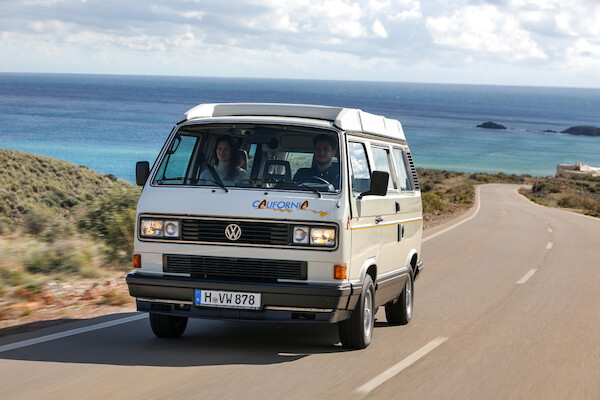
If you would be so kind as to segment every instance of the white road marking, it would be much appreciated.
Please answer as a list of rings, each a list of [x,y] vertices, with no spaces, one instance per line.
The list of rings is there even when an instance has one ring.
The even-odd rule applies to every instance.
[[[548,250],[552,249],[553,245],[553,242],[548,242],[547,247]]]
[[[553,231],[549,226],[548,231],[550,233],[554,232]]]
[[[427,241],[445,233],[467,222],[476,217],[478,213],[480,210],[480,192],[479,187],[477,187],[476,192],[477,196],[476,197],[476,201],[477,205],[474,214],[467,218],[451,226],[433,234],[426,237],[422,239],[422,242],[427,242]]]
[[[537,269],[531,269],[529,272],[518,281],[517,280],[517,284],[525,284],[537,271]]]
[[[377,387],[382,384],[413,364],[443,343],[449,338],[438,337],[433,340],[403,360],[364,384],[354,391],[358,393],[363,394],[367,394]]]
[[[36,338],[0,346],[0,353],[16,349],[34,345],[71,336],[92,331],[106,328],[139,320],[147,318],[147,314],[143,313],[129,317],[119,319],[89,326],[70,330]]]

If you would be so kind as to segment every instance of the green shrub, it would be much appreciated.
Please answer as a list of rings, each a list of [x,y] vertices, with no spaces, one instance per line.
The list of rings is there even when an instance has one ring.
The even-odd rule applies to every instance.
[[[464,184],[454,187],[446,191],[445,198],[453,203],[472,204],[474,197],[474,188],[469,185]]]
[[[53,243],[39,243],[32,247],[25,253],[24,262],[27,271],[33,273],[42,273],[44,274],[61,272],[68,273],[76,273],[85,268],[89,268],[93,256],[92,249],[83,246],[83,244],[77,241],[62,241]]]
[[[0,268],[0,278],[10,286],[18,286],[22,284],[23,278],[21,271],[14,269]]]
[[[134,236],[136,207],[140,192],[137,187],[132,187],[126,189],[118,188],[108,191],[103,194],[94,202],[85,215],[79,222],[79,227],[83,230],[102,240],[108,246],[108,255],[112,261],[123,262],[128,262],[131,258]]]
[[[431,191],[434,187],[432,183],[428,182],[425,182],[422,186],[422,191],[423,193]]]
[[[50,216],[37,210],[31,210],[26,213],[23,223],[23,228],[24,232],[30,234],[34,235],[38,235],[45,231],[47,227],[50,222]]]
[[[38,293],[37,294],[41,293],[42,289],[42,284],[38,282],[32,281],[23,286],[28,290],[34,293]]]
[[[558,203],[558,205],[562,207],[573,208],[581,208],[583,203],[581,198],[577,196],[571,195],[567,195],[562,198]]]
[[[429,213],[437,211],[442,211],[445,209],[446,205],[442,198],[436,193],[422,193],[423,211],[425,213]]]
[[[589,210],[596,211],[596,210],[600,211],[600,205],[598,201],[594,199],[590,198],[585,198],[583,202],[583,208],[587,210]]]

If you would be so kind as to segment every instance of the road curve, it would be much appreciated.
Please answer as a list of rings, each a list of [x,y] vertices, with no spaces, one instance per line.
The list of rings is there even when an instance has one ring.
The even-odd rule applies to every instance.
[[[53,399],[76,398],[95,399],[234,398],[257,399],[354,398],[395,399],[600,399],[600,346],[596,345],[600,324],[600,220],[536,205],[517,194],[517,185],[485,185],[478,188],[479,206],[451,226],[427,232],[423,247],[424,272],[416,282],[414,317],[407,327],[388,327],[383,310],[378,311],[373,344],[363,351],[347,351],[341,347],[335,326],[260,324],[191,320],[183,339],[163,341],[152,336],[147,319],[118,320],[132,315],[115,315],[0,339],[0,385],[3,399]]]

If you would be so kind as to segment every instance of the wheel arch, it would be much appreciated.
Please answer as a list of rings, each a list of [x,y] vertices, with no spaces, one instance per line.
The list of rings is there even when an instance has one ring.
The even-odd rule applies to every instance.
[[[366,275],[370,275],[374,284],[376,283],[377,279],[377,264],[375,258],[368,258],[363,264],[361,268],[360,279],[361,282],[364,282]]]

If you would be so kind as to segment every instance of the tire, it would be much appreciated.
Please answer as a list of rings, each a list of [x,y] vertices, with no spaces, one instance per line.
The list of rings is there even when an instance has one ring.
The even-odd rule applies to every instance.
[[[366,275],[363,285],[363,290],[357,305],[350,318],[339,323],[339,333],[341,342],[344,347],[355,349],[365,349],[371,342],[373,333],[375,316],[375,291],[373,282],[370,275]]]
[[[149,317],[152,330],[155,335],[160,338],[178,338],[183,334],[187,326],[188,318],[184,317],[150,313],[150,317]]]
[[[398,299],[385,305],[385,313],[389,325],[405,325],[409,323],[412,317],[414,298],[414,282],[412,274],[410,272],[403,290]]]

